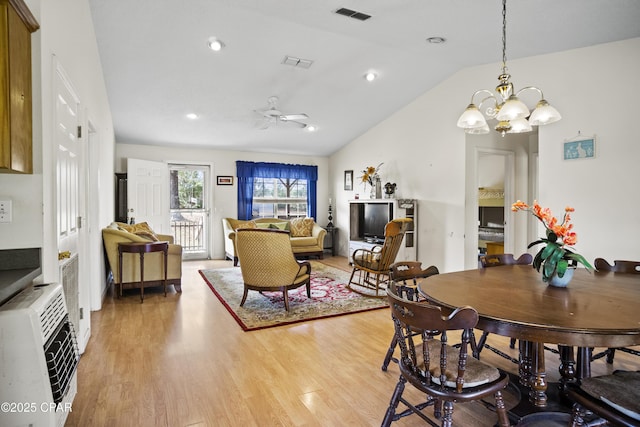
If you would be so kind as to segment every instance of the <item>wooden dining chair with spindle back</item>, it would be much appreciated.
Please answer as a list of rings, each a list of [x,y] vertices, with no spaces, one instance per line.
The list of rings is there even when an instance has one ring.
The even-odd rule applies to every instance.
[[[410,300],[417,301],[421,300],[417,287],[418,279],[426,278],[439,273],[438,267],[432,266],[425,269],[422,268],[422,263],[418,261],[402,261],[391,264],[389,274],[391,280],[395,285],[396,293],[401,297]],[[397,359],[393,357],[394,352],[397,346],[397,336],[394,334],[387,352],[384,359],[381,369],[386,372],[388,366],[391,361],[398,363]]]
[[[597,271],[608,272],[613,272],[617,274],[638,274],[640,279],[640,261],[615,260],[613,265],[609,264],[604,258],[596,258],[594,261],[594,266]],[[606,362],[609,364],[613,364],[615,354],[616,350],[632,354],[636,356],[640,356],[640,351],[630,348],[622,347],[624,348],[609,348],[604,351],[592,355],[591,360],[596,360],[606,356]]]
[[[480,257],[479,262],[480,267],[483,268],[495,267],[507,265],[527,265],[532,263],[533,259],[532,255],[527,253],[522,254],[516,259],[513,254],[507,253],[503,253],[501,254],[491,254]],[[519,361],[496,348],[486,344],[486,341],[489,333],[484,331],[478,341],[477,348],[478,358],[482,348],[487,348],[500,356],[515,363],[519,363]],[[510,338],[510,349],[515,349],[516,338]]]
[[[473,331],[479,319],[478,312],[471,307],[459,307],[449,314],[444,314],[441,307],[424,302],[412,301],[398,296],[393,280],[387,292],[387,296],[391,310],[397,342],[401,352],[399,360],[400,375],[381,426],[390,426],[392,422],[412,413],[417,415],[431,425],[435,425],[423,411],[433,405],[434,417],[440,421],[443,427],[451,427],[454,404],[482,400],[489,396],[495,398],[495,409],[498,420],[497,425],[505,427],[510,425],[502,393],[510,381],[507,374],[488,364],[467,355],[472,339]],[[426,395],[426,399],[419,403],[409,401],[411,394],[404,395],[405,387],[407,383]],[[458,336],[462,342],[458,348],[448,344],[449,337]],[[399,408],[401,402],[404,406]]]

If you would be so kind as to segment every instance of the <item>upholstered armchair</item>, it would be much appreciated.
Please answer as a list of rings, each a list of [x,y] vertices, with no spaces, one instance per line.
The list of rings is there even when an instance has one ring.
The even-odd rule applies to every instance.
[[[290,220],[275,218],[259,218],[251,220],[239,220],[231,218],[223,218],[222,222],[225,246],[225,257],[234,261],[234,266],[238,266],[238,259],[235,240],[236,230],[242,228],[254,228],[283,229],[291,232],[289,235],[292,249],[296,257],[306,257],[313,256],[323,259],[324,241],[326,234],[326,230],[319,225],[311,218],[302,218]],[[304,226],[296,228],[294,224],[302,222]]]
[[[153,237],[142,231],[138,234],[120,229],[128,224],[113,223],[111,227],[103,228],[102,233],[105,252],[112,275],[114,286],[126,288],[135,288],[140,286],[140,263],[138,254],[123,253],[122,265],[123,269],[122,276],[122,284],[119,283],[118,243],[125,242],[148,242],[155,238],[161,241],[169,242],[167,265],[167,285],[174,285],[176,291],[181,292],[182,247],[173,243],[173,236],[152,233]],[[164,277],[163,254],[159,252],[145,254],[144,265],[144,281],[145,287],[162,286]]]
[[[244,306],[249,290],[264,291],[279,291],[283,293],[285,309],[289,312],[288,290],[302,286],[306,286],[307,297],[311,298],[310,284],[311,264],[307,261],[297,261],[293,253],[288,231],[271,229],[237,229],[236,234],[236,247],[244,284],[244,292],[240,306]]]

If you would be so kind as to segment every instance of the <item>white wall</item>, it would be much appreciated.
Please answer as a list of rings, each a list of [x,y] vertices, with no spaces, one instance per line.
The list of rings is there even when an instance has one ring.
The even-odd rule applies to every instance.
[[[567,204],[575,206],[574,222],[579,239],[577,249],[591,261],[595,257],[640,259],[640,203],[635,195],[640,172],[636,165],[640,152],[633,116],[640,93],[640,38],[558,53],[511,61],[509,68],[516,90],[532,84],[543,89],[547,98],[563,115],[562,121],[539,129],[539,201],[560,215]],[[370,130],[333,155],[330,160],[330,191],[336,195],[336,226],[345,231],[348,224],[347,200],[355,193],[342,190],[344,170],[354,170],[356,175],[366,166],[385,162],[381,174],[383,182],[397,182],[399,196],[419,200],[418,257],[423,263],[437,265],[442,272],[464,269],[465,135],[455,124],[475,90],[494,87],[501,64],[492,64],[462,70]],[[597,157],[592,160],[562,161],[562,140],[576,136],[579,132],[598,135]],[[346,256],[348,235],[340,233],[340,254]],[[362,187],[356,186],[362,195]]]
[[[60,0],[55,2],[40,0],[25,0],[40,25],[40,29],[32,35],[33,110],[33,133],[34,175],[14,175],[0,174],[0,196],[7,196],[12,199],[14,207],[12,223],[0,226],[0,249],[42,247],[43,281],[56,281],[58,273],[56,218],[55,155],[53,144],[53,112],[54,106],[53,91],[54,55],[64,68],[80,98],[84,119],[92,121],[96,128],[98,141],[93,154],[99,159],[99,166],[91,171],[98,190],[91,194],[90,204],[98,207],[96,222],[107,222],[106,212],[113,212],[113,197],[100,197],[100,193],[113,194],[113,159],[114,147],[112,122],[88,1],[84,0]],[[93,263],[90,281],[101,281],[104,289],[104,277],[102,265],[102,240],[94,237],[92,241],[89,256]]]
[[[314,165],[318,167],[317,202],[317,222],[321,225],[326,225],[327,221],[329,196],[327,188],[328,176],[328,158],[322,157],[302,156],[217,150],[201,148],[181,148],[117,143],[116,148],[116,172],[126,172],[126,158],[133,158],[173,163],[178,161],[211,165],[212,169],[212,198],[211,202],[212,210],[211,224],[213,233],[212,238],[212,259],[224,259],[224,242],[222,232],[222,218],[228,217],[237,218],[237,180],[234,179],[234,186],[219,186],[215,185],[217,175],[236,176],[236,160],[263,162],[276,162],[294,164]],[[113,221],[113,213],[109,221]]]

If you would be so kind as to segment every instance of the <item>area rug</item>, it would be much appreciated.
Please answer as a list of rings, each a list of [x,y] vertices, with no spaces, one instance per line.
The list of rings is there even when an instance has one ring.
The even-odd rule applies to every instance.
[[[307,298],[305,286],[289,291],[290,312],[285,311],[282,292],[265,292],[249,291],[244,307],[239,306],[243,293],[243,282],[240,267],[205,270],[199,271],[203,279],[244,331],[249,331],[360,312],[388,307],[386,298],[374,298],[360,295],[346,288],[351,273],[311,260],[312,267],[311,282],[311,298]]]

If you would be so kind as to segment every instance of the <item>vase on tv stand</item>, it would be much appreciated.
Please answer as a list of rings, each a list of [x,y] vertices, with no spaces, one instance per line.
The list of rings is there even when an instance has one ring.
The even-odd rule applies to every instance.
[[[382,186],[380,177],[377,175],[375,176],[374,185],[373,184],[372,187],[371,198],[374,199],[381,199],[382,197]]]

